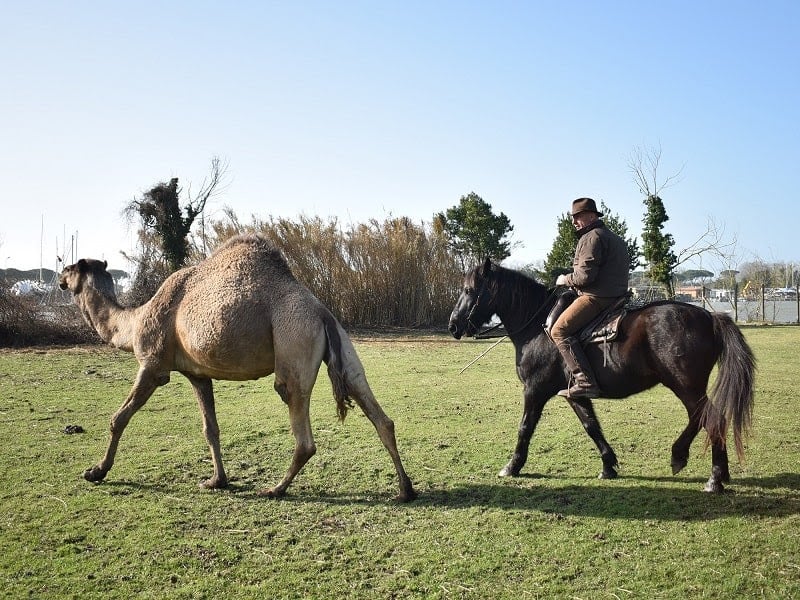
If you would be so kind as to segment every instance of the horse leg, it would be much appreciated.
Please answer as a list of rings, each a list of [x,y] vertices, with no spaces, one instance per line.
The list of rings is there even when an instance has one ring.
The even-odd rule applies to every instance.
[[[723,483],[730,483],[730,476],[728,458],[726,447],[724,443],[712,443],[712,468],[711,475],[704,488],[704,492],[717,493],[722,493],[724,489]]]
[[[214,467],[214,472],[212,477],[202,482],[199,486],[209,489],[227,488],[228,481],[223,464],[220,445],[220,432],[216,416],[212,381],[207,378],[199,378],[185,374],[193,387],[201,413],[203,422],[203,432],[209,447]]]
[[[530,440],[540,419],[545,405],[550,397],[543,397],[535,395],[533,392],[525,392],[523,415],[519,426],[517,443],[514,451],[508,463],[502,468],[498,474],[499,477],[518,476],[521,470],[527,461],[529,449]]]
[[[703,413],[709,400],[704,393],[699,394],[695,391],[678,394],[686,408],[689,418],[687,426],[673,444],[671,463],[673,475],[681,471],[687,464],[691,445],[702,426]],[[723,483],[729,483],[730,477],[727,451],[724,444],[712,443],[712,471],[709,479],[704,487],[704,491],[712,493],[720,493],[724,491]],[[700,400],[693,400],[699,396]]]
[[[292,481],[309,459],[316,453],[316,449],[311,428],[309,412],[309,406],[312,386],[303,386],[294,379],[284,381],[276,369],[275,389],[289,408],[290,424],[295,440],[294,454],[289,468],[285,476],[276,486],[259,491],[259,495],[276,498],[284,495],[286,490]]]
[[[140,368],[133,386],[126,400],[111,418],[110,427],[111,437],[103,459],[97,464],[84,471],[84,478],[88,481],[97,482],[103,480],[113,466],[120,439],[131,418],[147,401],[158,386],[163,385],[169,381],[169,374],[159,376],[144,369]]]
[[[348,391],[375,428],[381,440],[391,457],[399,479],[400,492],[396,499],[402,502],[408,502],[414,500],[417,496],[410,479],[405,471],[397,448],[394,423],[386,414],[375,399],[364,374],[361,372],[357,374],[348,374]]]
[[[612,479],[618,476],[616,469],[618,462],[615,453],[604,437],[599,421],[596,416],[591,400],[584,398],[567,398],[567,400],[581,422],[586,432],[594,442],[600,453],[603,466],[602,470],[598,477],[601,479]]]
[[[688,413],[689,421],[686,427],[673,444],[671,450],[671,464],[673,476],[677,474],[685,467],[688,462],[690,447],[701,427],[702,417],[703,410],[707,401],[705,394],[699,394],[682,393],[677,395],[683,403]],[[698,396],[701,400],[695,400]]]

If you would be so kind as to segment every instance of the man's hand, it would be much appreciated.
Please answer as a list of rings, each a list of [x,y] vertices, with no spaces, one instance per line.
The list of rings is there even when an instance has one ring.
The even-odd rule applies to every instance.
[[[568,285],[567,282],[567,276],[563,274],[562,274],[557,277],[556,282],[556,286],[564,286]]]

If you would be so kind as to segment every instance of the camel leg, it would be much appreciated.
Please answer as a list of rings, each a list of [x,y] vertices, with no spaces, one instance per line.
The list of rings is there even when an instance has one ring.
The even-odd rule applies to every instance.
[[[84,478],[89,481],[96,482],[103,480],[107,473],[112,468],[120,439],[131,418],[147,401],[158,386],[163,385],[169,381],[169,375],[159,377],[155,374],[140,368],[133,386],[126,400],[111,418],[110,427],[111,437],[104,458],[98,463],[84,472]]]
[[[399,480],[399,486],[400,490],[397,499],[403,502],[413,501],[417,496],[410,479],[405,471],[397,448],[394,423],[386,414],[376,400],[362,371],[361,373],[348,379],[348,391],[375,428],[383,444],[389,453],[395,467]]]
[[[603,466],[602,470],[598,477],[601,479],[612,479],[617,477],[617,472],[615,468],[619,465],[615,453],[605,438],[600,425],[593,408],[591,400],[582,398],[566,399],[578,417],[587,433],[594,442],[600,453]]]
[[[220,445],[220,432],[216,416],[212,380],[205,378],[198,378],[185,374],[192,385],[199,405],[203,422],[203,432],[209,447],[214,467],[214,472],[212,477],[202,482],[199,486],[209,489],[227,488],[228,481],[223,464]]]
[[[295,438],[295,447],[292,461],[286,475],[275,487],[258,491],[259,495],[270,497],[279,497],[284,495],[286,490],[292,481],[309,459],[316,453],[316,449],[311,428],[309,409],[311,389],[301,391],[298,383],[285,383],[280,379],[276,370],[276,377],[274,387],[289,408],[290,422],[291,428]]]

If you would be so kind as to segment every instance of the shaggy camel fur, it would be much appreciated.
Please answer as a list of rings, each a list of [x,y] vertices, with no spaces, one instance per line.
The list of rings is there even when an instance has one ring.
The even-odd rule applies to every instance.
[[[61,289],[70,289],[84,318],[108,344],[134,353],[140,367],[128,397],[111,419],[111,438],[103,460],[83,473],[87,481],[101,481],[112,467],[120,438],[131,417],[144,405],[156,388],[167,383],[173,370],[182,373],[192,384],[202,415],[204,432],[214,464],[214,475],[200,485],[207,488],[224,488],[228,483],[221,455],[212,380],[251,380],[275,373],[274,388],[288,407],[295,444],[294,455],[285,477],[274,487],[259,493],[272,497],[282,496],[295,476],[316,451],[309,416],[309,399],[322,361],[326,361],[340,419],[344,419],[351,397],[369,418],[392,459],[399,478],[399,501],[411,501],[416,494],[399,457],[392,420],[382,410],[369,387],[362,365],[346,332],[323,304],[293,276],[283,256],[266,239],[256,236],[239,236],[226,243],[203,263],[174,272],[147,303],[135,309],[121,307],[115,298],[113,282],[105,261],[82,259],[64,269],[59,282]]]

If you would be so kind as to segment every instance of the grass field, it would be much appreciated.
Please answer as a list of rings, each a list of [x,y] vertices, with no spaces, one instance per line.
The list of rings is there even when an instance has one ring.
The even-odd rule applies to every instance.
[[[102,485],[84,482],[81,472],[103,456],[110,416],[126,396],[136,370],[134,357],[106,348],[0,352],[0,473],[0,596],[10,598],[652,598],[800,598],[800,414],[796,401],[800,327],[745,328],[759,363],[753,436],[748,441],[746,465],[733,464],[727,493],[716,497],[701,492],[710,471],[710,456],[698,438],[686,470],[671,476],[669,447],[687,422],[682,404],[662,386],[624,401],[596,401],[598,415],[621,463],[619,480],[597,480],[601,465],[594,446],[565,402],[551,401],[531,444],[531,456],[520,478],[496,477],[512,452],[521,411],[521,387],[514,374],[512,345],[503,342],[460,376],[458,371],[494,342],[453,340],[440,336],[354,338],[374,391],[396,425],[399,448],[420,498],[407,506],[393,502],[398,485],[393,467],[368,420],[356,410],[339,424],[327,379],[322,371],[311,406],[318,451],[280,501],[258,497],[257,490],[276,483],[288,467],[293,445],[286,409],[273,390],[271,377],[257,382],[218,382],[216,390],[224,460],[233,485],[226,491],[199,490],[198,483],[212,471],[195,401],[187,382],[178,374],[135,416],[123,438],[115,466]],[[67,425],[80,425],[86,433],[66,434]]]

